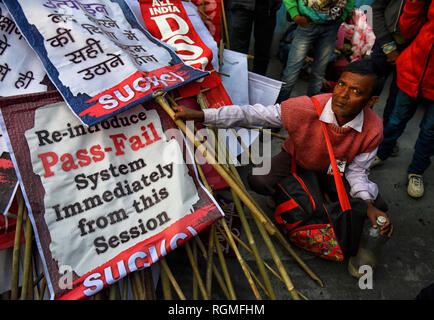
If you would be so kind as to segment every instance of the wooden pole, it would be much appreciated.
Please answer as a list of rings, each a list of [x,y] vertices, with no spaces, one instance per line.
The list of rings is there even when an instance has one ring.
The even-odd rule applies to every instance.
[[[221,0],[222,14],[224,28],[225,32],[226,40],[226,48],[229,49],[230,49],[230,41],[226,16],[224,4],[224,0]]]
[[[32,227],[30,219],[28,215],[26,216],[25,231],[25,250],[23,266],[23,270],[22,287],[20,300],[26,300],[28,296],[29,290],[29,278],[31,275],[31,266],[32,244]]]
[[[165,300],[172,300],[172,294],[169,279],[164,269],[162,267],[160,273],[161,274],[161,278],[163,295]]]
[[[217,253],[220,263],[223,274],[224,277],[227,284],[227,286],[231,301],[232,300],[237,300],[236,296],[235,291],[232,284],[229,273],[223,253],[221,247],[220,243],[219,243],[217,234],[215,231],[214,235],[215,239],[215,245]]]
[[[254,256],[260,273],[266,287],[266,291],[272,300],[277,299],[268,276],[265,269],[264,262],[262,259],[257,247],[252,233],[241,204],[236,194],[231,190],[231,191],[235,206],[239,214],[243,229],[245,231],[247,239]]]
[[[190,246],[189,242],[185,242],[185,246],[187,253],[188,258],[192,267],[193,271],[195,277],[201,293],[203,297],[204,300],[209,300],[209,298],[206,292],[206,289],[202,279],[200,275],[199,270],[196,263],[195,264],[193,253]]]
[[[15,234],[13,252],[12,268],[11,287],[11,300],[17,300],[19,295],[18,290],[19,292],[19,266],[20,256],[21,238],[23,217],[24,205],[24,200],[20,189],[18,188],[16,195],[18,202],[18,210],[17,217]]]
[[[165,259],[166,258],[160,258],[160,266],[163,268],[167,275],[178,296],[181,300],[186,300],[186,298],[181,289],[175,278],[172,273]]]
[[[216,267],[213,262],[211,263],[212,267],[213,273],[216,278],[218,283],[224,294],[228,300],[232,299],[228,289],[223,278]],[[209,259],[209,256],[206,251],[205,247],[199,237],[195,237],[195,239],[202,253],[203,257],[207,260]],[[229,277],[228,279],[230,284],[231,287],[233,285],[232,284]],[[214,229],[214,234],[210,234],[210,236],[214,236],[215,239],[215,231]]]

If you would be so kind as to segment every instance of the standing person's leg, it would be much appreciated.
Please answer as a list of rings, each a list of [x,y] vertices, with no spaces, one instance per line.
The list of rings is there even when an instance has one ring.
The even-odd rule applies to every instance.
[[[286,83],[282,85],[277,101],[279,103],[288,99],[294,86],[298,79],[299,74],[304,64],[306,57],[311,45],[313,44],[317,36],[319,26],[312,22],[304,27],[298,25],[294,34],[294,38],[291,45],[286,65],[281,80]]]
[[[389,119],[395,105],[396,99],[399,90],[396,80],[397,82],[396,66],[393,70],[392,75],[392,79],[389,90],[389,94],[387,100],[383,113],[383,127],[387,123]]]
[[[415,146],[415,151],[411,162],[408,168],[409,180],[408,192],[410,196],[417,198],[423,196],[424,191],[422,175],[431,163],[430,157],[434,155],[434,101],[428,100],[424,100],[425,112],[420,125],[420,131]]]
[[[387,159],[391,154],[398,138],[400,137],[404,130],[408,121],[412,118],[416,110],[417,106],[417,99],[411,97],[398,88],[398,92],[395,105],[392,112],[388,122],[386,124],[383,131],[383,140],[378,149],[377,156],[382,160]]]
[[[335,48],[335,44],[338,30],[339,30],[340,23],[335,22],[330,24],[322,25],[318,26],[321,30],[314,44],[314,58],[312,66],[312,70],[311,74],[309,78],[309,83],[307,95],[312,96],[319,94],[321,91],[323,80],[325,73],[330,57],[332,53]]]
[[[231,50],[247,54],[249,50],[249,46],[251,35],[253,22],[253,18],[254,12],[241,8],[231,9],[231,19],[232,23],[229,36],[230,40]]]
[[[268,2],[264,1],[257,1],[256,3],[254,17],[254,36],[255,40],[254,51],[253,72],[263,75],[266,75],[268,64],[270,57],[270,51],[273,38],[274,31],[276,24],[276,11],[268,9]]]

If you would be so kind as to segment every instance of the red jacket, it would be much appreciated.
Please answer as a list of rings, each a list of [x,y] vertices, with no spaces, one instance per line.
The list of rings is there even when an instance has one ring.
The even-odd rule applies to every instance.
[[[424,7],[425,1],[411,2],[407,0],[400,21],[400,30],[403,36],[408,39],[414,38],[412,42],[401,54],[396,61],[397,71],[397,84],[400,89],[412,97],[417,98],[419,95],[430,100],[434,100],[434,2],[431,2],[428,9]]]

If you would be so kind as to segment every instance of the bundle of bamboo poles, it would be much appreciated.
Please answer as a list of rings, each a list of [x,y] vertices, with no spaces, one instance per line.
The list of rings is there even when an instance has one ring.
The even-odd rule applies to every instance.
[[[218,234],[225,239],[234,253],[255,299],[279,299],[274,292],[270,277],[273,276],[284,284],[292,299],[308,299],[296,290],[276,250],[272,237],[276,238],[309,276],[322,286],[322,282],[307,266],[292,249],[284,237],[247,191],[235,167],[230,164],[228,151],[226,149],[226,158],[228,165],[218,164],[213,149],[204,143],[198,131],[191,132],[181,120],[174,121],[178,126],[228,184],[233,201],[244,232],[247,239],[247,243],[231,231],[224,218],[219,220],[210,226],[208,243],[204,244],[198,235],[184,245],[192,271],[192,294],[185,294],[182,289],[183,284],[177,281],[165,257],[160,260],[160,291],[162,299],[211,299],[216,296],[212,290],[222,292],[225,299],[236,300],[238,295],[229,271],[228,262],[224,255],[218,238]],[[18,190],[16,195],[18,203],[18,209],[15,238],[13,252],[11,291],[2,295],[2,299],[46,299],[48,296],[46,279],[43,272],[36,274],[37,252],[35,248],[32,228],[21,192]],[[123,279],[95,295],[92,299],[124,300],[131,298],[137,300],[158,298],[150,269],[149,268],[131,273]],[[275,269],[265,262],[258,248],[257,241],[248,220],[253,220],[259,233],[275,264]],[[174,112],[172,108],[177,102],[172,96],[161,93],[155,95],[155,99],[173,120]],[[210,193],[214,194],[199,164],[197,164],[198,172],[203,183]],[[208,108],[202,92],[196,97],[201,108]],[[246,260],[253,256],[258,272],[258,276]],[[22,273],[20,276],[20,256],[24,252]],[[25,234],[25,244],[20,242],[23,229]],[[248,254],[248,258],[242,255],[241,248]],[[215,278],[218,286],[212,284]],[[244,211],[243,204],[249,211]],[[176,292],[175,298],[171,290]],[[217,266],[216,259],[221,267]],[[217,142],[217,147],[221,147]]]
[[[211,147],[204,143],[197,131],[190,132],[183,121],[174,121],[178,126],[226,182],[230,187],[230,191],[247,243],[231,231],[224,219],[218,220],[209,227],[208,243],[204,243],[198,235],[176,250],[186,250],[186,256],[192,271],[191,294],[184,294],[186,283],[179,283],[168,262],[173,254],[159,260],[160,274],[158,290],[155,290],[155,286],[150,268],[134,272],[90,298],[97,300],[150,300],[162,298],[167,300],[178,299],[182,300],[191,299],[212,299],[218,296],[215,292],[220,291],[225,299],[237,300],[237,293],[231,273],[226,259],[219,241],[219,236],[225,239],[234,253],[254,297],[259,300],[265,297],[272,300],[286,298],[276,296],[270,277],[271,275],[284,284],[292,299],[308,299],[295,288],[287,271],[276,249],[274,240],[285,249],[298,264],[319,286],[323,286],[322,281],[298,256],[278,229],[249,193],[245,187],[235,167],[230,164],[228,151],[226,149],[226,158],[228,165],[218,164]],[[31,299],[45,299],[49,297],[46,278],[43,271],[36,275],[38,257],[31,225],[21,192],[18,189],[16,196],[18,203],[18,210],[12,264],[11,290],[1,295],[0,299],[22,300]],[[159,93],[154,96],[155,100],[173,120],[174,112],[172,108],[178,101],[171,96]],[[226,41],[221,40],[219,54],[222,62],[223,48],[230,48],[228,30],[223,0],[222,1],[222,16],[223,28],[222,33]],[[275,269],[265,261],[258,249],[257,237],[262,239],[275,265]],[[198,162],[197,167],[202,182],[211,194],[214,194]],[[207,108],[205,96],[206,88],[196,98],[201,108]],[[254,130],[258,130],[265,134],[270,134],[280,139],[286,137],[261,129],[246,127]],[[247,261],[252,256],[258,271],[258,276]],[[248,221],[254,222],[259,235],[255,235]],[[23,247],[20,240],[23,229],[25,233],[25,242]],[[200,14],[207,18],[203,7],[199,7]],[[22,274],[20,274],[20,257],[23,256]],[[239,138],[241,145],[251,158],[247,148]],[[213,284],[214,279],[218,285]]]

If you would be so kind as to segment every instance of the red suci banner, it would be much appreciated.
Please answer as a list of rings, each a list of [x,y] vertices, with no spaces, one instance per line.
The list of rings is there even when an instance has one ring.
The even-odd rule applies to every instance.
[[[180,131],[169,116],[154,101],[139,105],[90,127],[84,126],[73,114],[57,91],[4,98],[0,100],[0,123],[6,130],[5,136],[13,151],[11,155],[23,193],[44,267],[51,299],[86,299],[134,271],[148,267],[223,216],[222,210],[199,181],[193,159]],[[70,278],[69,285],[65,286],[65,280]]]
[[[221,0],[191,0],[198,8],[201,15],[202,19],[216,42],[220,44],[221,34],[221,17],[222,7]]]
[[[210,71],[214,69],[211,63],[213,53],[203,42],[191,22],[180,0],[168,0],[164,1],[144,0],[139,0],[143,19],[148,31],[155,37],[161,41],[173,47],[178,55],[183,61],[187,65],[203,71]],[[181,96],[186,97],[197,95],[201,88],[214,88],[221,84],[221,80],[216,73],[212,73],[205,78],[178,88]]]

